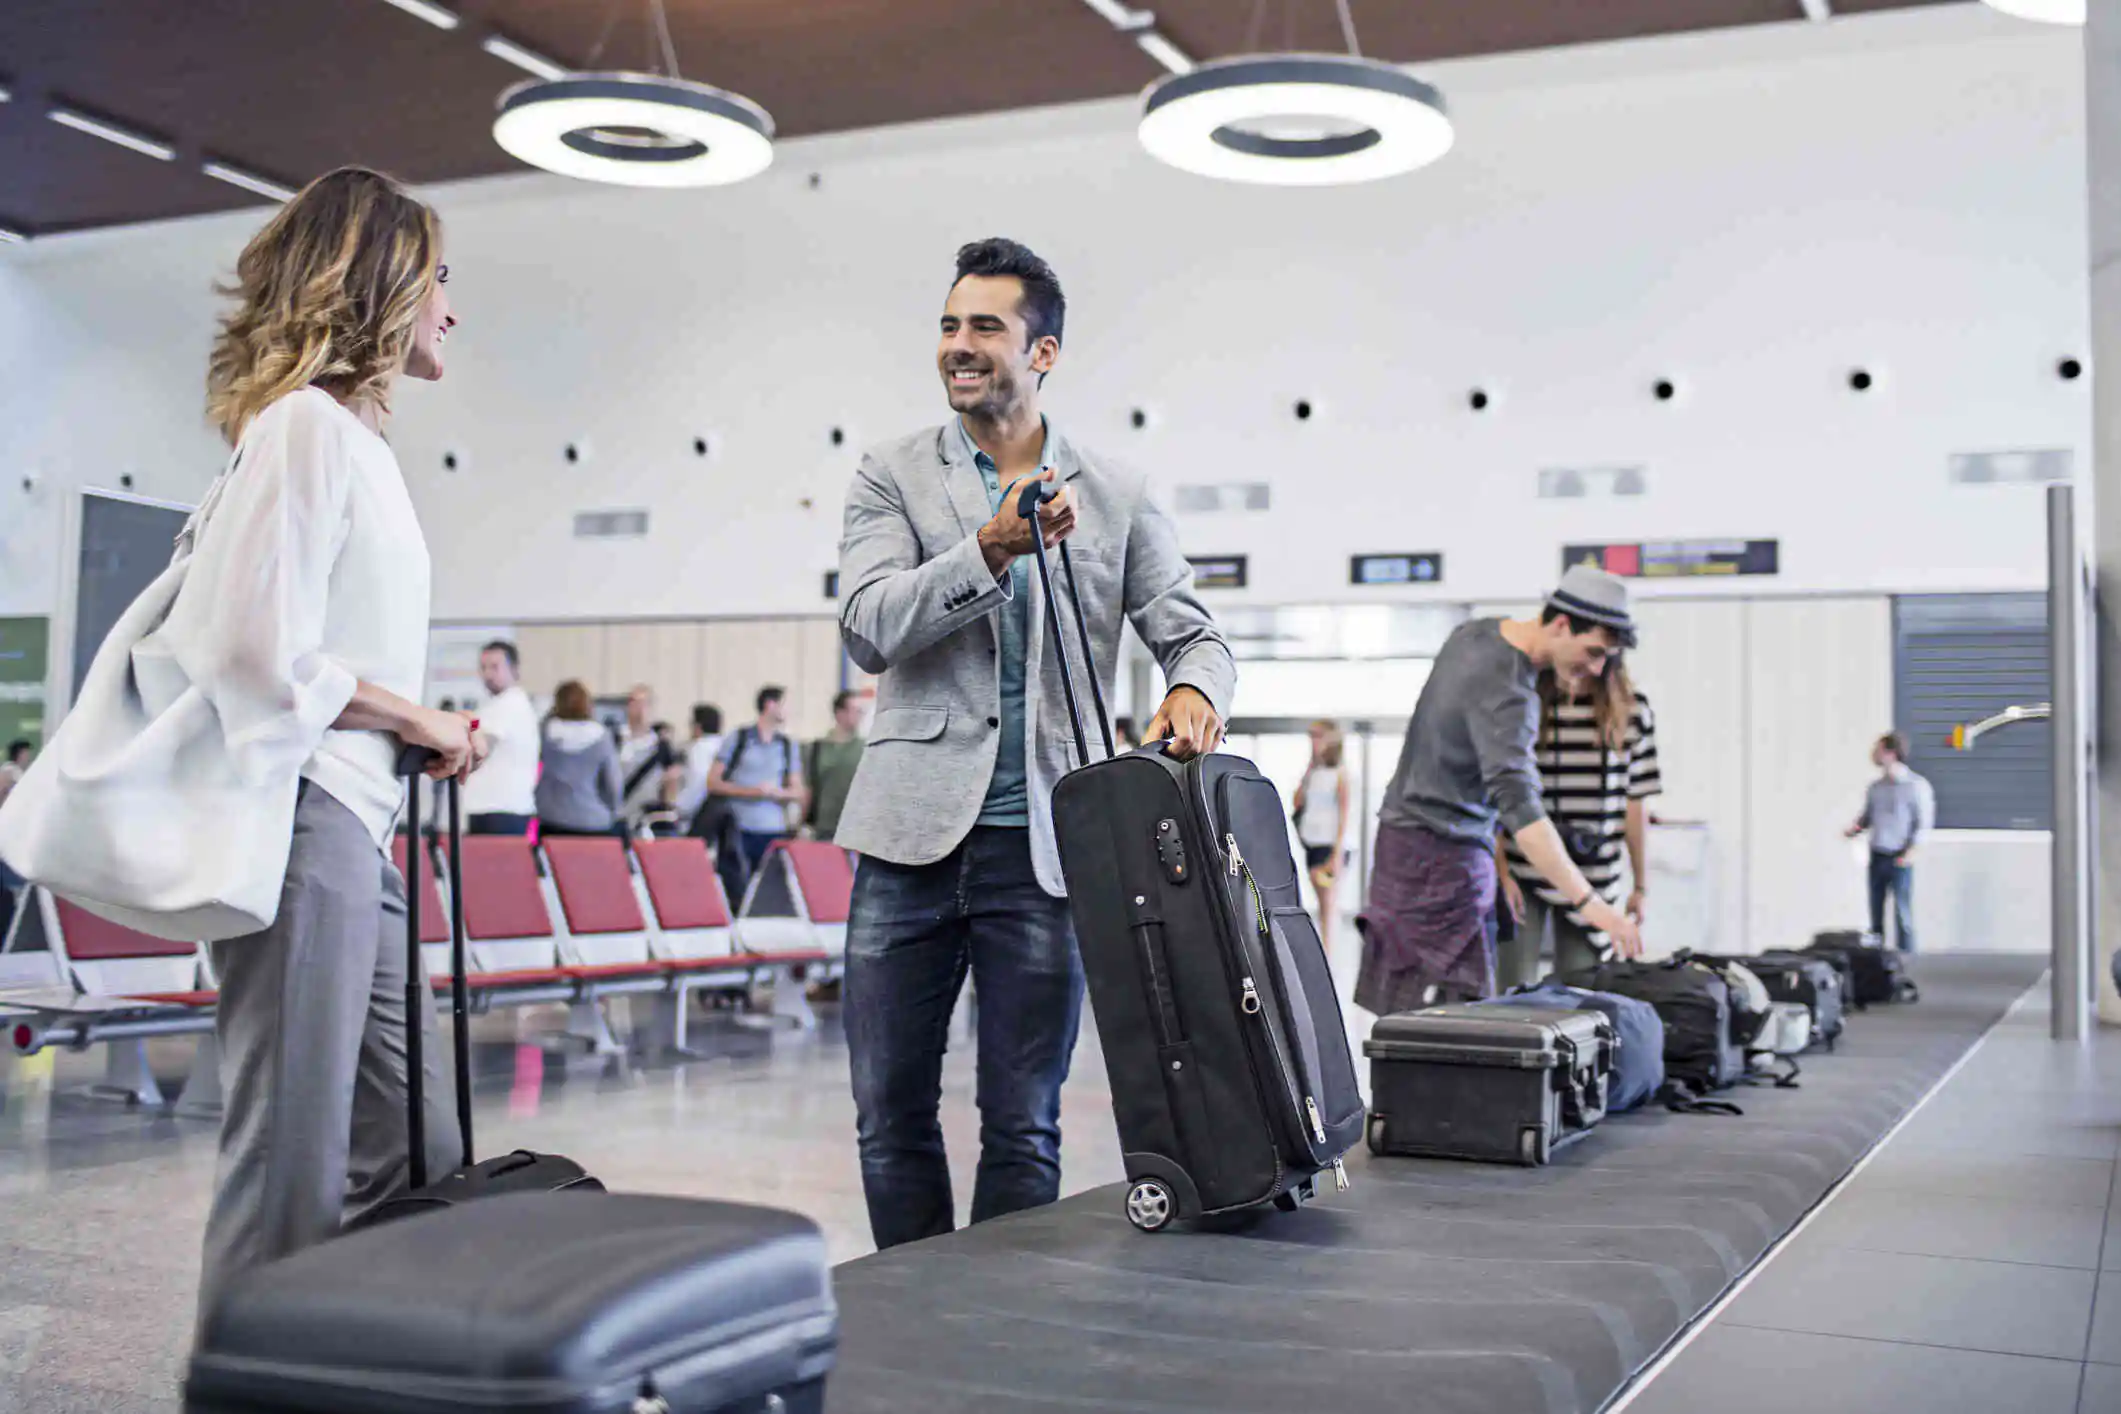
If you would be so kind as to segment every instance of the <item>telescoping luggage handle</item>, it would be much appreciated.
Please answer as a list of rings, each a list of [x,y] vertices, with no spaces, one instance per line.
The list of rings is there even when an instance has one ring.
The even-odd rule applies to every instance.
[[[1060,489],[1047,482],[1034,480],[1026,483],[1018,499],[1019,516],[1034,525],[1034,553],[1046,603],[1049,627],[1059,661],[1063,688],[1070,716],[1079,764],[1089,765],[1088,746],[1039,516],[1039,506],[1057,497]],[[1058,548],[1097,719],[1108,758],[1118,752],[1103,697],[1068,544],[1064,539]]]
[[[405,985],[409,1163],[410,1187],[416,1190],[425,1187],[428,1180],[424,1130],[424,1044],[421,994],[426,985],[421,949],[421,876],[419,871],[421,778],[439,754],[427,747],[405,746],[397,759],[397,775],[409,779],[407,816],[408,858],[413,878],[407,879],[407,976]],[[469,1076],[468,998],[466,988],[466,952],[460,862],[459,783],[453,775],[446,783],[448,857],[450,880],[452,1010],[457,1112],[464,1166],[474,1162],[472,1109]]]

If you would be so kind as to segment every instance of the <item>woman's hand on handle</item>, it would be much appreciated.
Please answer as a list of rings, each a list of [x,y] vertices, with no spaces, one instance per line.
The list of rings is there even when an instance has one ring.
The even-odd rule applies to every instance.
[[[426,748],[436,753],[436,758],[427,768],[425,774],[431,779],[439,780],[455,777],[461,780],[473,768],[474,748],[471,718],[460,713],[417,707],[408,713],[398,735],[406,745]]]
[[[1218,713],[1203,694],[1189,686],[1181,685],[1171,689],[1146,730],[1142,740],[1151,742],[1168,739],[1167,751],[1174,759],[1183,760],[1214,752],[1222,742],[1223,724]]]

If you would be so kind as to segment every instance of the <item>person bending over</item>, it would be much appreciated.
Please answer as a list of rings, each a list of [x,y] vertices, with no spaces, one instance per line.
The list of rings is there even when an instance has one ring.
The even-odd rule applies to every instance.
[[[841,551],[842,636],[853,661],[879,678],[870,735],[834,840],[858,854],[843,992],[865,1196],[879,1248],[950,1231],[956,1215],[937,1106],[948,1022],[968,972],[979,995],[977,1081],[982,1146],[970,1215],[974,1223],[1054,1201],[1060,1184],[1060,1094],[1077,1034],[1083,988],[1049,811],[1053,785],[1075,763],[1056,645],[1044,630],[1045,600],[1027,562],[1039,534],[1051,545],[1069,538],[1095,665],[1083,665],[1072,624],[1066,651],[1107,685],[1114,679],[1122,621],[1131,623],[1172,685],[1147,733],[1182,758],[1215,749],[1236,677],[1231,653],[1198,597],[1170,520],[1149,501],[1142,476],[1071,442],[1040,411],[1041,382],[1061,358],[1065,301],[1052,269],[1023,245],[995,238],[963,247],[940,320],[936,365],[953,417],[865,455],[847,495]],[[1059,492],[1031,521],[1018,515],[1019,488],[1037,479]]]
[[[394,769],[401,741],[436,751],[435,777],[467,773],[484,752],[465,716],[421,707],[429,624],[430,557],[396,460],[381,434],[397,379],[439,380],[451,315],[439,217],[386,177],[353,167],[323,175],[288,202],[244,249],[208,371],[208,411],[237,455],[194,519],[195,549],[187,582],[155,638],[211,703],[233,746],[300,765],[291,847],[274,924],[256,934],[212,944],[225,1101],[218,1172],[204,1239],[200,1316],[237,1273],[324,1240],[405,1188],[408,1166],[406,1039],[410,1024],[425,1032],[428,1171],[445,1174],[459,1162],[429,987],[419,986],[419,1016],[406,1015],[405,885],[388,852],[404,788]]]
[[[1637,925],[1599,896],[1570,857],[1554,824],[1546,817],[1533,750],[1539,723],[1538,676],[1551,669],[1560,688],[1573,695],[1602,673],[1609,657],[1635,641],[1624,583],[1601,570],[1581,565],[1568,571],[1537,620],[1480,619],[1463,624],[1447,639],[1420,697],[1380,814],[1370,900],[1360,922],[1365,938],[1355,1000],[1378,1015],[1425,1005],[1432,991],[1443,1000],[1490,996],[1495,989],[1494,901],[1497,885],[1493,840],[1499,824],[1574,912],[1611,937],[1623,957],[1640,955]]]
[[[1541,723],[1537,751],[1543,802],[1571,858],[1603,900],[1618,905],[1624,879],[1632,881],[1623,912],[1641,926],[1647,898],[1647,801],[1662,791],[1653,717],[1647,698],[1637,692],[1623,659],[1616,654],[1579,696],[1565,697],[1552,671],[1540,674]],[[1552,938],[1555,972],[1565,974],[1597,966],[1610,948],[1610,939],[1593,928],[1539,872],[1513,840],[1500,840],[1503,900],[1517,929],[1500,950],[1500,983],[1505,989],[1538,981],[1544,938]]]

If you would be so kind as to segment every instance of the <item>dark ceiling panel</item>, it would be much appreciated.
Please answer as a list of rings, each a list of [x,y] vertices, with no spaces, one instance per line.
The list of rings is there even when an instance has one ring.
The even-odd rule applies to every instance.
[[[45,232],[193,214],[257,203],[258,198],[200,175],[201,160],[215,158],[292,186],[340,163],[365,162],[421,183],[520,170],[490,139],[494,98],[523,74],[479,48],[497,31],[568,66],[649,67],[658,63],[641,0],[458,0],[462,25],[444,32],[377,0],[0,0],[0,80],[16,90],[16,102],[0,104],[0,223]],[[787,137],[1132,94],[1162,71],[1078,0],[668,0],[671,36],[683,74],[744,93],[768,108]],[[1798,18],[1802,0],[1482,0],[1472,3],[1349,0],[1367,53],[1404,63]],[[1181,47],[1205,59],[1244,51],[1256,29],[1258,44],[1334,51],[1342,47],[1334,0],[1136,0]],[[53,100],[71,102],[172,139],[180,159],[165,164],[64,129],[44,117]],[[1834,0],[1841,12],[1888,9],[1948,0]]]
[[[982,4],[959,0],[669,0],[667,10],[674,47],[684,76],[741,92],[770,110],[782,135],[848,130],[889,123],[1044,105],[1137,91],[1163,71],[1078,0],[1019,0]],[[639,0],[622,0],[618,7],[574,0],[492,0],[486,11],[497,29],[572,66],[636,67],[659,62],[643,30]],[[605,52],[591,61],[601,37]],[[620,20],[605,33],[614,12]]]

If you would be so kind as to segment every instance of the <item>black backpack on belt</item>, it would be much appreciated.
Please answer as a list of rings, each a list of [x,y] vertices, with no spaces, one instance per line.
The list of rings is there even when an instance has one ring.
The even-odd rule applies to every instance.
[[[1637,998],[1654,1006],[1665,1025],[1665,1068],[1668,1082],[1676,1082],[1698,1095],[1734,1085],[1748,1073],[1744,1050],[1734,1034],[1731,996],[1723,976],[1705,964],[1677,958],[1663,961],[1613,961],[1559,978],[1566,985]]]

